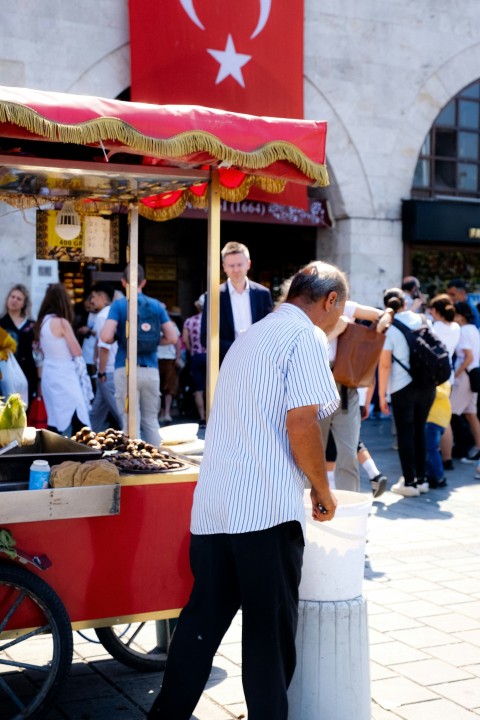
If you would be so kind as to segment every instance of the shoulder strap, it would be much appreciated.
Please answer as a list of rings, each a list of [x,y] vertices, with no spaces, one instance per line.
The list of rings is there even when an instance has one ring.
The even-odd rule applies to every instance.
[[[405,365],[396,357],[392,354],[392,359],[396,362],[410,375],[412,375],[411,369],[409,368]]]
[[[395,327],[401,331],[403,335],[407,338],[407,341],[411,335],[411,330],[405,324],[394,318],[392,324]]]
[[[410,348],[410,339],[412,335],[411,331],[406,325],[395,319],[393,319],[392,325],[402,332],[406,339]],[[411,369],[404,364],[396,357],[392,353],[392,359],[398,363],[411,377],[412,375]]]

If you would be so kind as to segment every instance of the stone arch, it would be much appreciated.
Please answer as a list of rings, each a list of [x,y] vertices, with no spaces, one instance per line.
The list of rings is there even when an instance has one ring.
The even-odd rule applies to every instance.
[[[331,183],[329,190],[329,196],[337,219],[359,215],[374,215],[374,206],[372,190],[359,154],[351,135],[341,117],[326,96],[310,78],[306,77],[304,83],[305,103],[305,119],[318,119],[318,112],[321,107],[322,119],[328,122],[327,137],[327,158]]]
[[[113,98],[117,97],[120,93],[130,86],[130,44],[127,42],[122,45],[108,52],[91,66],[85,69],[68,87],[67,92]]]
[[[418,91],[403,119],[392,151],[389,170],[386,178],[388,185],[387,197],[396,199],[397,207],[392,210],[396,217],[400,216],[400,198],[409,199],[416,165],[422,145],[436,118],[445,105],[465,87],[480,78],[480,42],[454,56],[437,68]]]

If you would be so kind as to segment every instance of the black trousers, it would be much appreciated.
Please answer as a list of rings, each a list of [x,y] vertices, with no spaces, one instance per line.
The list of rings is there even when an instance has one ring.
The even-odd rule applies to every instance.
[[[435,387],[420,387],[411,383],[398,391],[391,394],[391,404],[397,432],[398,451],[401,465],[406,484],[413,484],[416,478],[421,479],[425,478],[426,445],[425,440],[425,424],[436,393]]]
[[[191,535],[190,560],[195,582],[192,594],[177,623],[170,648],[161,691],[147,717],[165,720],[189,720],[208,680],[216,650],[241,605],[243,618],[242,643],[242,676],[249,720],[287,720],[288,711],[287,692],[295,667],[295,638],[298,616],[298,589],[303,558],[304,541],[300,523],[290,522],[265,530],[241,534]]]

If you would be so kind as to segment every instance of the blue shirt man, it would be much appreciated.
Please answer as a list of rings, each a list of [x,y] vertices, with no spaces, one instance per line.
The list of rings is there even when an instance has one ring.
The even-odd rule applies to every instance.
[[[480,314],[474,301],[468,297],[467,290],[467,286],[465,281],[461,279],[454,279],[449,281],[446,292],[452,300],[453,303],[460,302],[467,302],[472,310],[475,327],[480,330]]]
[[[160,442],[158,417],[160,409],[160,381],[156,351],[152,352],[145,354],[138,354],[136,371],[137,375],[137,395],[138,409],[137,413],[138,427],[135,435],[158,448]],[[127,317],[127,299],[123,297],[113,302],[110,308],[109,314],[101,333],[101,340],[106,343],[112,343],[118,340],[118,349],[115,361],[115,371],[114,375],[115,389],[115,396],[119,414],[121,418],[123,432],[127,433],[126,399],[127,395],[126,358],[127,345],[125,332]],[[160,344],[176,344],[177,336],[174,324],[170,319],[163,305],[155,299],[147,298],[158,314],[162,335]],[[140,295],[146,283],[143,267],[138,264],[138,291]],[[125,289],[128,285],[129,273],[128,265],[121,280]]]

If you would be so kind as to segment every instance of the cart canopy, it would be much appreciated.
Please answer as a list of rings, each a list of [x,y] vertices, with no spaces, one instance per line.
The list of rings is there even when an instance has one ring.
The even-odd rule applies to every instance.
[[[271,192],[282,192],[287,182],[321,186],[329,184],[325,161],[326,123],[322,122],[251,116],[198,106],[156,105],[12,87],[0,87],[0,199],[23,207],[49,202],[62,202],[67,194],[78,199],[120,205],[138,201],[141,215],[157,214],[153,219],[166,219],[180,214],[188,201],[196,207],[204,207],[207,200],[207,184],[212,169],[218,170],[221,197],[233,201],[244,199],[252,186]]]

